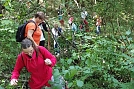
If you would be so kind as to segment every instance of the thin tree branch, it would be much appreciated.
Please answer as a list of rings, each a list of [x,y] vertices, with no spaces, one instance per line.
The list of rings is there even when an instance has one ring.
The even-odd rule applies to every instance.
[[[78,3],[77,0],[74,0],[74,1],[76,4],[78,8],[80,8]]]

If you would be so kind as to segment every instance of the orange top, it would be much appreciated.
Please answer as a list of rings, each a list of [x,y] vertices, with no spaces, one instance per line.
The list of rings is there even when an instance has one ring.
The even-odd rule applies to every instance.
[[[40,41],[41,33],[41,29],[39,28],[37,24],[35,26],[34,22],[33,24],[33,22],[31,22],[26,25],[26,29],[24,30],[26,30],[25,34],[25,38],[27,36],[28,30],[36,30],[34,33],[33,34],[33,38],[37,45],[39,45]],[[37,25],[37,29],[36,28],[36,26]]]

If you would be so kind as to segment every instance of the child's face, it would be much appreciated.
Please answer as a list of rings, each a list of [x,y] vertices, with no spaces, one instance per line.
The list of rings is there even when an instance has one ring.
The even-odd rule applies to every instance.
[[[26,54],[30,56],[32,56],[32,55],[34,51],[33,47],[31,45],[30,47],[26,49],[22,49],[22,51]]]

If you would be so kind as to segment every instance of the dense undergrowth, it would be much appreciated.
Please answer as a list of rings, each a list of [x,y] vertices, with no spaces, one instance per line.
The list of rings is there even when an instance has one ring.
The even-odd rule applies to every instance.
[[[96,29],[94,23],[89,15],[89,20],[90,32],[87,32],[78,30],[76,34],[73,34],[72,30],[68,29],[65,26],[63,36],[60,36],[58,40],[60,48],[60,55],[57,59],[57,65],[53,68],[54,72],[53,72],[55,80],[54,83],[52,81],[51,84],[58,84],[52,89],[60,89],[62,84],[59,84],[59,76],[62,75],[68,83],[70,89],[134,89],[134,43],[133,24],[133,20],[129,18],[134,16],[130,14],[128,15],[123,13],[124,9],[125,10],[130,12],[129,8],[125,7],[120,8],[121,6],[125,6],[124,3],[125,2],[129,3],[131,1],[127,0],[122,1],[122,4],[118,3],[114,3],[110,0],[106,3],[102,2],[101,4],[93,6],[87,7],[91,12],[96,11],[104,17],[104,22],[102,26],[102,31],[100,35],[96,35],[95,30]],[[25,83],[29,74],[27,74],[25,68],[21,73],[18,86],[10,86],[9,81],[10,83],[10,78],[16,59],[16,58],[20,51],[21,53],[20,44],[15,42],[15,32],[18,24],[23,22],[24,18],[28,18],[32,14],[28,15],[26,14],[33,10],[37,11],[39,7],[35,8],[35,6],[27,10],[25,3],[21,3],[13,1],[14,2],[10,2],[10,0],[5,1],[5,6],[7,11],[4,15],[0,21],[0,86],[6,89],[25,89]],[[57,18],[53,12],[47,13],[50,16],[50,20],[47,20],[51,28],[54,20],[58,21]],[[52,37],[50,41],[51,47],[50,51],[54,54],[53,43]],[[75,21],[79,25],[80,18],[76,18]],[[78,8],[73,8],[69,7],[73,12],[73,9],[79,12]],[[76,17],[80,16],[77,12],[72,14]],[[47,10],[49,6],[45,5],[47,9],[41,8],[41,10]],[[46,34],[46,49],[47,47],[47,32]],[[88,5],[89,6],[90,2],[85,1]],[[64,21],[67,22],[67,17]],[[70,2],[69,5],[73,5]],[[99,9],[96,9],[98,5]],[[120,22],[117,20],[120,19]],[[129,5],[131,4],[126,4]]]
[[[101,35],[97,36],[94,32],[86,32],[78,31],[75,36],[75,40],[74,44],[78,48],[74,48],[68,41],[72,41],[72,39],[65,40],[62,36],[60,37],[58,41],[60,44],[61,50],[61,54],[57,59],[58,61],[56,67],[54,67],[54,76],[62,75],[68,82],[68,86],[72,89],[123,89],[127,89],[126,87],[131,87],[129,88],[128,89],[132,89],[134,86],[133,86],[134,62],[134,50],[133,40],[131,39],[131,32],[129,32],[130,34],[124,34],[124,38],[122,41],[122,37],[118,36],[110,35],[104,35],[106,36]],[[5,88],[8,89],[12,89],[14,88],[9,85],[10,77],[11,73],[13,69],[17,55],[21,50],[20,51],[20,46],[19,44],[15,42],[15,36],[14,31],[13,33],[10,27],[8,30],[4,30],[0,32],[0,39],[1,37],[0,44],[0,54],[1,52],[0,61],[0,67],[1,65],[0,72],[1,70],[0,76],[1,82],[0,80],[0,85]],[[21,74],[20,79],[19,86],[17,86],[21,88],[26,87],[23,85],[26,79],[26,74],[24,70]],[[50,52],[54,53],[52,47]],[[57,82],[58,80],[54,81]]]

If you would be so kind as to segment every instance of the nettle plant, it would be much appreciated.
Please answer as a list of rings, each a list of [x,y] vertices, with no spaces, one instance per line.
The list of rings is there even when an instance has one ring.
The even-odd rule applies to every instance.
[[[13,70],[14,62],[15,64],[16,57],[19,52],[20,51],[19,46],[15,41],[15,37],[14,30],[16,26],[15,27],[12,20],[3,19],[2,21],[1,19],[0,30],[0,39],[1,37],[0,44],[0,50],[1,48],[0,53],[0,67],[1,65],[0,72],[1,70],[0,75],[0,80],[1,78],[0,85],[3,86],[5,89],[5,85],[6,86],[9,84],[11,71]]]
[[[84,36],[81,34],[77,34],[77,39],[81,39],[76,41],[80,44],[77,44],[78,50],[71,50],[72,54],[70,58],[61,58],[59,61],[57,69],[59,69],[60,72],[61,70],[61,74],[64,75],[66,80],[68,81],[70,89],[71,88],[76,89],[91,88],[89,89],[98,88],[103,88],[118,89],[128,87],[133,87],[131,86],[133,83],[133,75],[132,77],[133,71],[133,58],[131,58],[132,52],[133,52],[132,48],[132,43],[130,44],[126,44],[127,48],[124,49],[125,46],[117,40],[121,39],[119,38],[121,37],[116,37],[120,39],[117,39],[113,36],[108,36],[110,37],[104,36],[99,36],[95,37],[91,36]],[[131,52],[131,55],[129,55],[127,54]]]

